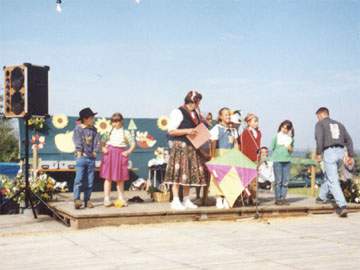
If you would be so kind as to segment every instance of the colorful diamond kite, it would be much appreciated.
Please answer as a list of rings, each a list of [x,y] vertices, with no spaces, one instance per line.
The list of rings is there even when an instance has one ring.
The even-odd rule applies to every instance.
[[[217,189],[224,195],[230,206],[233,206],[236,200],[240,195],[245,188],[255,179],[257,175],[257,171],[256,164],[249,159],[241,152],[237,149],[232,149],[223,155],[215,158],[205,164],[216,180],[214,184],[215,184]]]

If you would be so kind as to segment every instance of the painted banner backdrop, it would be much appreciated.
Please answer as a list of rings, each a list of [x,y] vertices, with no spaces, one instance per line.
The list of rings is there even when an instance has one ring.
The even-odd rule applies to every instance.
[[[167,117],[161,117],[157,119],[153,118],[140,118],[124,119],[124,126],[134,137],[136,141],[136,148],[130,159],[131,159],[134,168],[138,168],[138,176],[143,178],[147,177],[147,167],[148,161],[154,157],[154,151],[159,147],[168,147],[167,132]],[[77,122],[77,117],[69,117],[65,115],[57,115],[47,118],[43,129],[39,131],[32,129],[30,131],[30,136],[36,135],[44,140],[42,147],[39,151],[39,155],[42,160],[67,161],[74,160],[74,146],[72,142],[72,137],[73,131]],[[95,121],[95,125],[100,133],[107,131],[110,123],[109,118],[97,117]],[[19,119],[20,142],[24,140],[25,135],[24,120]],[[20,149],[21,157],[24,158],[24,146],[20,143]]]

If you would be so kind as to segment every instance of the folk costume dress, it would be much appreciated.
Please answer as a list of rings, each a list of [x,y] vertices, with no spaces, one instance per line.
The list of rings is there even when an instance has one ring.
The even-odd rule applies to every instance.
[[[189,140],[185,136],[169,136],[170,155],[165,175],[165,184],[177,184],[185,186],[206,186],[206,182],[204,166],[198,153]],[[200,124],[200,118],[196,112],[191,112],[183,106],[172,111],[170,115],[169,124],[169,131],[180,129],[190,129],[195,127]]]
[[[129,146],[134,143],[133,139],[130,133],[122,128],[117,129],[113,128],[110,133],[110,137],[108,142],[106,144],[107,149],[107,153],[104,152],[100,168],[100,176],[105,179],[115,181],[125,181],[129,180],[129,176],[128,165],[129,160],[128,157],[124,156],[122,152],[126,151]]]
[[[212,141],[216,141],[216,148],[215,157],[217,157],[221,156],[225,154],[231,149],[235,148],[235,143],[238,138],[238,133],[236,129],[234,128],[229,128],[224,126],[220,124],[216,124],[210,131],[211,135],[211,139]],[[224,196],[224,195],[219,186],[217,182],[217,181],[213,175],[212,176],[211,174],[209,191],[211,195],[216,196]]]

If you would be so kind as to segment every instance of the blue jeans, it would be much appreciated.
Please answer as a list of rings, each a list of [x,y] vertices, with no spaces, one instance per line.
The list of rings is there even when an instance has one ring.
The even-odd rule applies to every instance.
[[[286,198],[288,190],[288,184],[290,176],[290,172],[291,164],[290,162],[274,162],[273,165],[275,180],[275,199],[276,201],[283,200]]]
[[[84,195],[84,201],[86,202],[90,200],[91,194],[93,189],[93,185],[95,174],[95,159],[90,158],[86,157],[81,157],[76,159],[76,174],[74,183],[74,187],[73,191],[75,200],[80,200],[80,194],[83,189]]]
[[[323,183],[321,185],[320,189],[319,198],[325,201],[329,200],[327,195],[332,194],[335,199],[336,203],[339,207],[346,207],[346,202],[340,185],[338,172],[338,168],[344,157],[345,153],[344,148],[338,147],[329,148],[324,151],[323,156],[325,174]]]

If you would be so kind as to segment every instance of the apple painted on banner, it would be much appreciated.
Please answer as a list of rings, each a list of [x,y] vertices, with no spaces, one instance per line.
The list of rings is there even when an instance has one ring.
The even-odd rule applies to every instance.
[[[59,151],[66,153],[73,153],[75,150],[75,145],[74,145],[72,137],[73,137],[73,131],[69,132],[68,130],[66,133],[61,133],[56,135],[55,138],[55,144]]]

